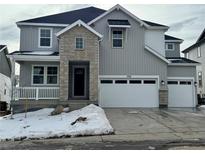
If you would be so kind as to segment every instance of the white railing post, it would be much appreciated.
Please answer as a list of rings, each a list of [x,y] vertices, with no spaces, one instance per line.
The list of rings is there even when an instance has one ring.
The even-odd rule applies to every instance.
[[[39,88],[36,88],[36,100],[40,99],[39,98]]]

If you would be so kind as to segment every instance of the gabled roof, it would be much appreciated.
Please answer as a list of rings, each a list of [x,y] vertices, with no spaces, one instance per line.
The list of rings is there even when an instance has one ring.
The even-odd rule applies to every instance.
[[[201,44],[205,43],[205,29],[204,29],[200,36],[196,42],[196,43],[190,46],[184,50],[183,49],[182,53],[186,53],[195,48],[195,47],[199,47]]]
[[[102,14],[94,19],[87,24],[90,25],[94,23],[100,19],[113,11],[117,9],[118,10],[124,11],[123,12],[131,17],[138,22],[139,22],[141,26],[145,26],[147,28],[152,28],[156,27],[160,29],[167,29],[170,27],[162,25],[146,21],[144,21],[140,19],[136,16],[130,12],[129,11],[118,4],[114,6],[107,11]]]
[[[6,48],[6,45],[0,45],[0,52],[3,51],[4,48]]]
[[[93,7],[88,7],[86,8],[81,9],[65,12],[61,13],[37,18],[26,20],[21,21],[17,22],[17,24],[22,23],[42,23],[59,24],[71,24],[80,19],[81,20],[86,23],[87,23],[103,13],[107,11],[99,8]]]
[[[169,35],[165,35],[165,40],[168,41],[170,40],[175,41],[183,41],[183,40]]]
[[[83,26],[84,27],[99,37],[102,38],[103,36],[92,28],[93,27],[88,26],[87,24],[80,20],[77,21],[70,25],[65,28],[57,33],[56,36],[59,36],[72,28],[76,26]]]
[[[205,27],[203,31],[201,34],[198,39],[196,43],[201,41],[201,40],[205,39]]]

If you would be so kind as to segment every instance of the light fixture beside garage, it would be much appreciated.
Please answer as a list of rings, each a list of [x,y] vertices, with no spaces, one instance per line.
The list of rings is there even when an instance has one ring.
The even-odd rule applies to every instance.
[[[161,85],[165,85],[165,81],[163,80],[161,80]]]
[[[195,80],[194,84],[197,88],[197,82]]]

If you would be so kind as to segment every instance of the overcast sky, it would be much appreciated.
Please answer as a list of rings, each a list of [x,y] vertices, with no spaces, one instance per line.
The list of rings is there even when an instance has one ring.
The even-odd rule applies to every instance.
[[[141,19],[147,20],[163,24],[170,26],[170,28],[166,34],[172,35],[176,37],[182,38],[184,41],[181,46],[181,50],[182,50],[194,43],[197,39],[205,27],[205,5],[145,5],[138,5],[136,4],[132,5],[121,5]],[[19,49],[19,42],[20,34],[18,29],[15,23],[22,20],[53,14],[80,8],[91,6],[87,4],[83,5],[74,5],[62,4],[58,5],[54,4],[50,5],[6,5],[0,4],[0,44],[4,44],[8,45],[9,53]],[[101,5],[91,5],[97,7],[104,9],[109,9],[114,5],[105,5],[99,4]]]

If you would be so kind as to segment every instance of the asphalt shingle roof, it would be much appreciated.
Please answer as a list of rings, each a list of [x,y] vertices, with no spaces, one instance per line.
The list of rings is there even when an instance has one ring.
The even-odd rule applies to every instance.
[[[168,58],[168,57],[166,58],[172,62],[170,63],[192,63],[197,64],[198,62],[185,58],[181,57],[176,57]]]
[[[80,19],[81,20],[86,23],[87,23],[99,16],[105,12],[107,11],[99,8],[93,7],[86,7],[88,8],[84,8],[76,10],[60,13],[52,15],[45,16],[31,19],[20,21],[18,23],[24,22],[31,23],[42,23],[59,24],[71,24]],[[152,22],[144,20],[142,20],[142,21],[151,26],[167,27],[167,26]]]
[[[107,11],[105,10],[94,7],[88,7],[86,8],[81,9],[65,12],[61,13],[47,16],[36,18],[27,20],[19,21],[22,22],[39,23],[46,23],[63,24],[71,24],[80,19],[81,20],[86,23],[87,23],[103,13]]]
[[[181,41],[183,40],[169,35],[165,35],[165,40],[177,40]]]
[[[6,46],[7,45],[0,45],[0,50]]]

